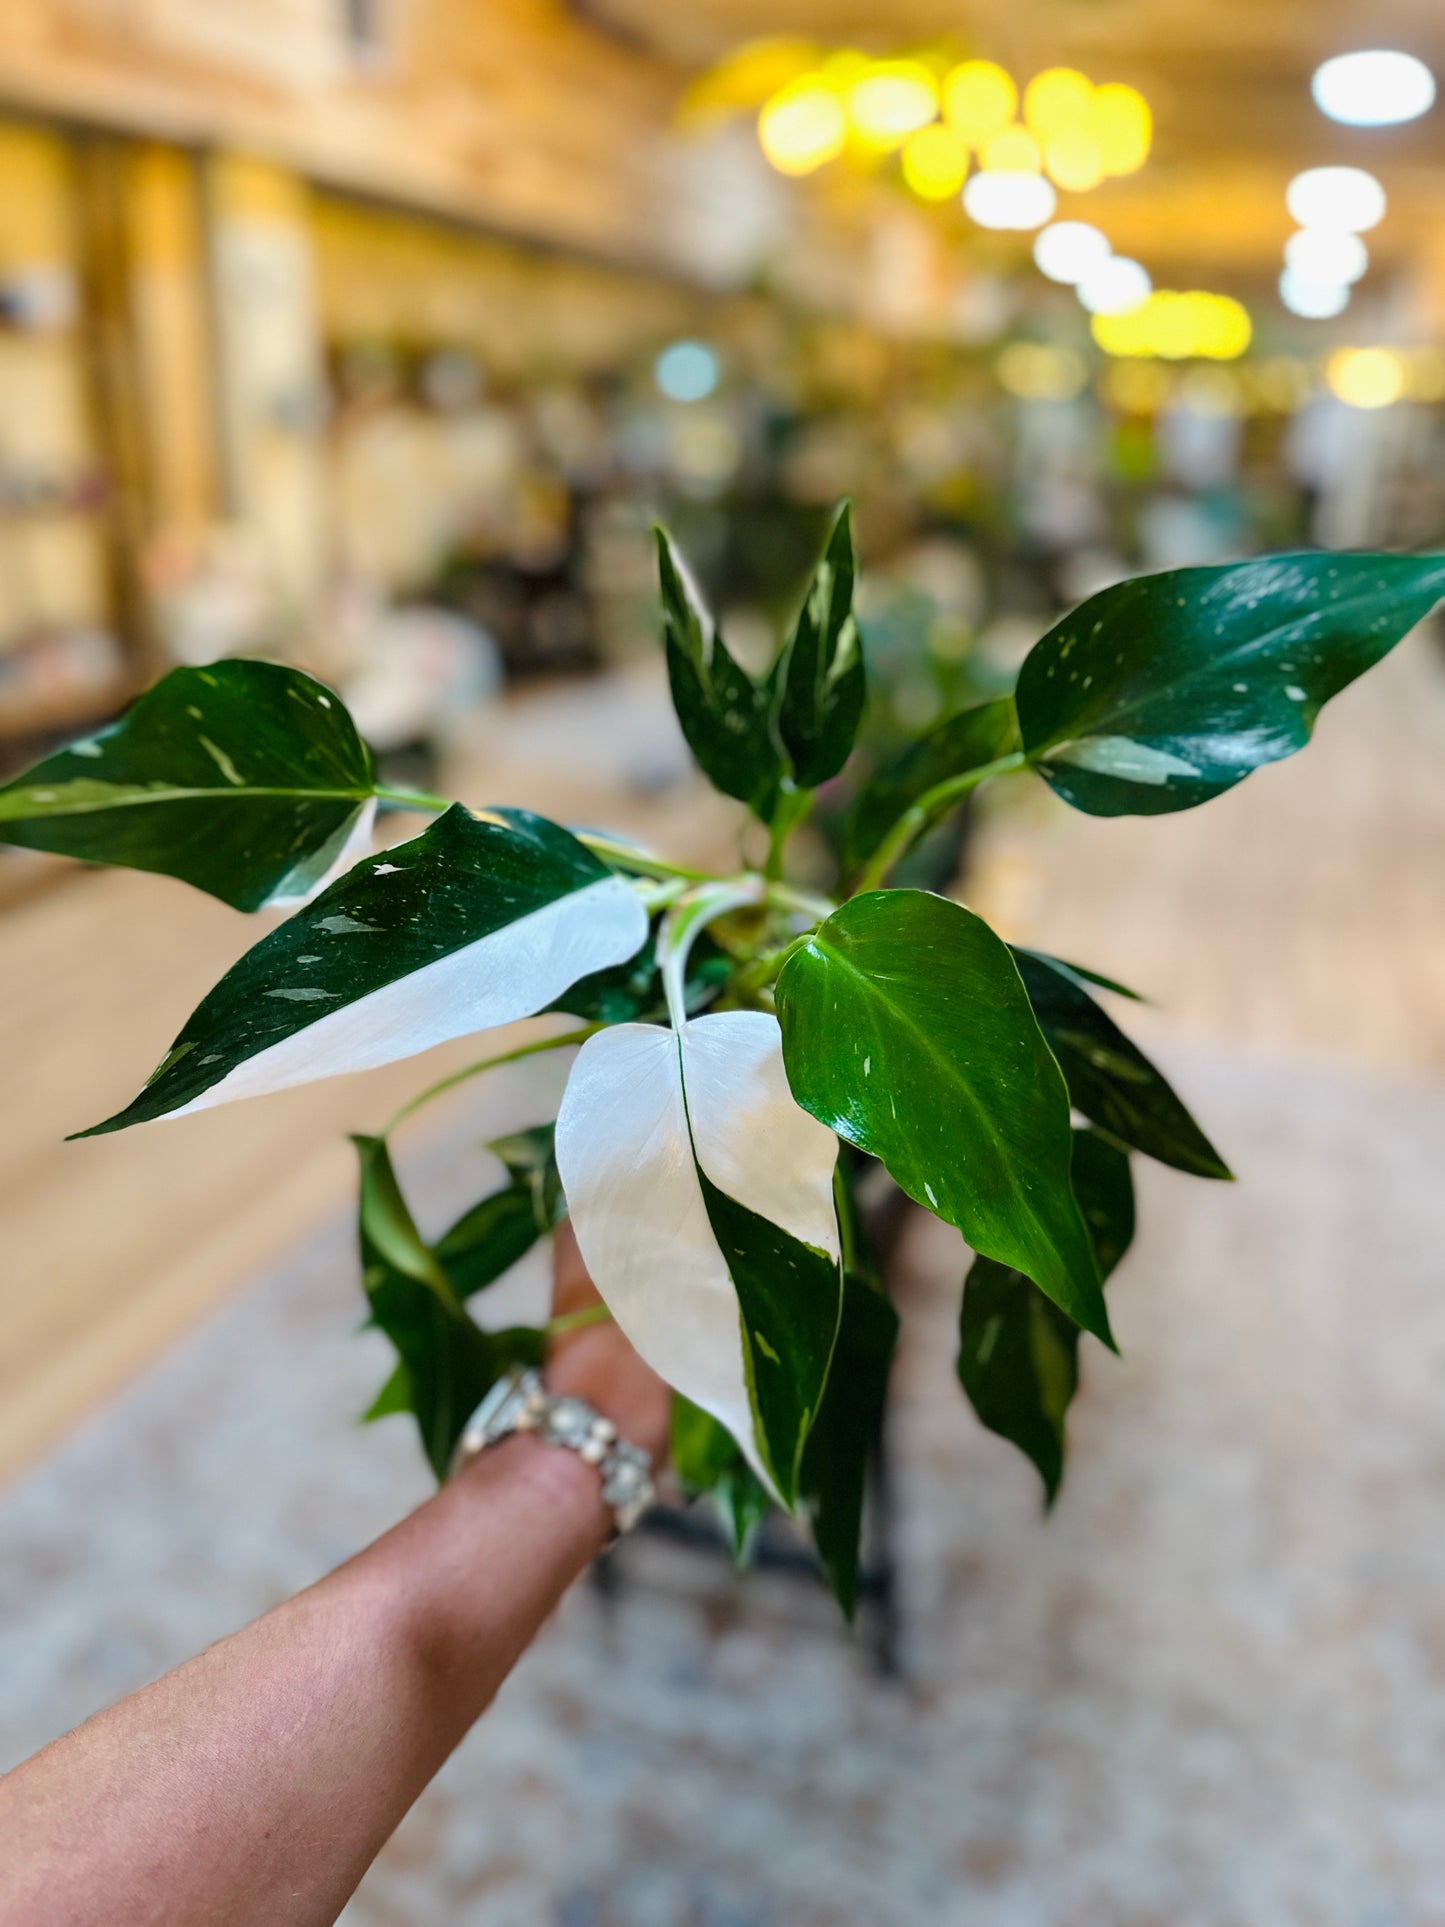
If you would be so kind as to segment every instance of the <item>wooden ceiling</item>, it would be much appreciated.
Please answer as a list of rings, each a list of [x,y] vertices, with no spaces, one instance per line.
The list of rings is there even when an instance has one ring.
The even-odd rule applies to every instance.
[[[1079,66],[1093,78],[1127,80],[1142,89],[1156,113],[1153,157],[1141,175],[1072,200],[1067,212],[1101,220],[1119,247],[1138,253],[1160,269],[1274,274],[1291,224],[1283,204],[1283,185],[1300,168],[1328,162],[1350,162],[1375,169],[1391,194],[1391,215],[1374,240],[1379,258],[1399,258],[1416,246],[1438,251],[1445,223],[1445,103],[1405,127],[1367,130],[1338,127],[1321,116],[1309,94],[1310,75],[1323,58],[1362,47],[1394,46],[1418,54],[1445,84],[1445,0],[963,0],[721,0],[688,0],[686,7],[662,8],[653,0],[576,0],[589,19],[685,69],[699,70],[750,39],[787,34],[879,52],[947,37],[1000,62],[1021,78],[1055,63]]]

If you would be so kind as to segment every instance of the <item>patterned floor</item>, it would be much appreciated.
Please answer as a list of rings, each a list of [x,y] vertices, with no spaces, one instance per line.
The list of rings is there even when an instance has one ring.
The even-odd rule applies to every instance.
[[[1069,1482],[1053,1520],[1041,1522],[1032,1474],[963,1412],[949,1370],[960,1257],[951,1236],[926,1229],[910,1245],[897,1433],[907,1617],[907,1683],[878,1681],[818,1594],[776,1577],[741,1585],[707,1561],[654,1543],[624,1547],[619,1601],[579,1586],[486,1718],[398,1833],[344,1916],[351,1927],[861,1927],[913,1918],[954,1927],[1412,1927],[1445,1920],[1445,1277],[1440,1223],[1445,1094],[1431,1088],[1176,1053],[1170,1062],[1244,1182],[1211,1188],[1154,1168],[1143,1173],[1143,1237],[1112,1290],[1123,1363],[1091,1348]],[[0,1767],[312,1578],[421,1496],[426,1485],[399,1423],[358,1431],[351,1421],[385,1371],[378,1340],[353,1336],[358,1308],[347,1227],[337,1226],[203,1326],[0,1500]],[[415,1180],[436,1218],[478,1189],[475,1134],[541,1114],[520,1078]]]

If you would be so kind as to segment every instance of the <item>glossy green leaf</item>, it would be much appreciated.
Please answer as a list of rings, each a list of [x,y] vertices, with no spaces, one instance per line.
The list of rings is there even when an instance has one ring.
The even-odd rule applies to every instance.
[[[899,1321],[891,1301],[874,1285],[852,1272],[847,1273],[838,1335],[820,1408],[805,1447],[800,1476],[800,1489],[822,1565],[845,1616],[852,1619],[857,1602],[862,1524],[868,1474],[878,1442]]]
[[[524,811],[473,812],[458,804],[418,837],[361,864],[245,954],[202,1002],[139,1097],[84,1136],[397,1060],[461,1035],[536,1013],[579,976],[624,960],[646,941],[648,920],[631,885],[608,871],[569,832]]]
[[[959,1378],[981,1422],[1022,1450],[1041,1473],[1049,1505],[1057,1496],[1064,1468],[1067,1410],[1077,1388],[1079,1332],[1022,1272],[985,1257],[976,1257],[966,1280],[960,1322]],[[1090,1130],[1075,1132],[1072,1183],[1094,1244],[1102,1275],[1107,1279],[1133,1239],[1134,1201],[1127,1153]]]
[[[670,1455],[684,1492],[690,1497],[705,1496],[711,1501],[738,1565],[747,1564],[757,1532],[774,1501],[756,1477],[730,1434],[718,1421],[678,1393],[674,1397]]]
[[[1205,1178],[1228,1179],[1233,1175],[1162,1074],[1112,1020],[1085,989],[1076,970],[1040,954],[1015,948],[1014,957],[1038,1022],[1062,1069],[1073,1107],[1121,1142],[1174,1167]]]
[[[496,1281],[567,1215],[554,1157],[554,1126],[549,1124],[492,1141],[488,1146],[508,1168],[510,1182],[472,1207],[440,1238],[434,1250],[459,1294],[465,1298]]]
[[[1165,813],[1195,806],[1227,790],[1262,765],[1289,756],[1306,745],[1322,705],[1385,655],[1445,595],[1445,555],[1416,557],[1322,552],[1283,555],[1224,566],[1181,569],[1122,583],[1088,599],[1045,636],[1024,662],[1016,693],[1023,743],[1031,761],[1060,796],[1081,810],[1100,815]]]
[[[1018,723],[1012,696],[1004,696],[966,709],[944,719],[871,780],[858,797],[846,830],[847,864],[852,869],[868,856],[901,815],[938,785],[1009,755],[1019,748]],[[930,824],[958,806],[955,798],[927,816]]]
[[[745,1376],[754,1414],[756,1435],[783,1503],[795,1504],[804,1447],[821,1402],[839,1324],[842,1287],[837,1258],[800,1240],[723,1193],[699,1167],[698,1174],[708,1218],[731,1277],[739,1303]]]
[[[813,788],[840,772],[852,749],[866,697],[866,676],[861,639],[852,606],[856,571],[850,508],[846,501],[838,514],[778,668],[777,734],[790,760],[792,780],[799,788]]]
[[[877,891],[854,897],[823,923],[787,961],[775,986],[787,1075],[796,1100],[841,1137],[879,1159],[908,1194],[960,1229],[973,1248],[1027,1273],[1075,1321],[1112,1343],[1092,1248],[1068,1182],[1071,1145],[1068,1095],[1058,1066],[1041,1035],[1009,950],[981,919],[952,902],[920,891]]]
[[[338,696],[301,670],[259,661],[236,660],[174,670],[140,698],[118,722],[55,753],[0,789],[0,842],[175,876],[246,912],[307,895],[345,855],[365,855],[374,808],[372,760]]]
[[[699,766],[716,788],[764,814],[784,774],[783,759],[772,729],[772,695],[769,685],[759,685],[730,655],[711,615],[665,531],[657,530],[665,655],[673,703],[683,734]]]

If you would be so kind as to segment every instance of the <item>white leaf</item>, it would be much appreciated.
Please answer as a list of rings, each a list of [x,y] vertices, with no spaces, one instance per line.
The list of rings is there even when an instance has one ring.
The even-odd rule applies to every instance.
[[[557,1123],[555,1155],[580,1249],[598,1289],[630,1343],[662,1378],[726,1426],[770,1490],[775,1489],[757,1446],[744,1371],[739,1304],[726,1262],[712,1231],[696,1169],[737,1202],[837,1259],[839,1243],[831,1186],[837,1145],[832,1133],[796,1105],[785,1081],[778,1022],[764,1013],[732,1012],[701,1016],[676,1033],[652,1025],[617,1025],[587,1040],[573,1067]]]
[[[373,1069],[475,1031],[514,1022],[544,1010],[584,975],[624,962],[643,947],[650,921],[636,891],[620,876],[608,876],[567,894],[414,972],[317,1018],[313,1023],[236,1064],[224,1078],[169,1116],[179,1117],[236,1099],[266,1094],[324,1077]],[[285,997],[288,989],[280,987],[266,994]],[[297,996],[316,994],[298,985]]]
[[[293,908],[309,903],[371,852],[377,802],[375,796],[366,800],[351,819],[321,850],[292,871],[267,901],[266,908]]]

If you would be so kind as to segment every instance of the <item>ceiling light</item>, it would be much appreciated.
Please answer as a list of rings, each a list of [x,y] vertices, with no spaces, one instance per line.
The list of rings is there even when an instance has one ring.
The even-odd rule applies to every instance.
[[[1204,291],[1159,291],[1125,314],[1095,314],[1090,327],[1095,340],[1107,354],[1119,356],[1154,356],[1174,360],[1196,357],[1230,361],[1245,353],[1253,331],[1248,311],[1233,298]]]
[[[1083,222],[1065,221],[1051,224],[1039,232],[1034,247],[1034,259],[1041,272],[1050,279],[1063,284],[1074,284],[1110,257],[1111,249],[1108,239],[1097,227]]]
[[[887,149],[900,146],[907,136],[935,119],[938,107],[938,90],[932,74],[921,63],[905,60],[874,62],[848,90],[848,111],[854,130],[870,145]]]
[[[1152,115],[1146,100],[1135,88],[1119,83],[1108,83],[1094,90],[1084,131],[1093,139],[1099,149],[1106,172],[1112,175],[1128,175],[1141,167],[1149,154],[1152,138]]]
[[[1389,406],[1403,397],[1406,387],[1406,368],[1403,358],[1394,350],[1382,347],[1360,349],[1342,349],[1333,354],[1326,365],[1326,380],[1331,390],[1339,399],[1356,408],[1371,409]]]
[[[778,171],[791,175],[808,174],[837,156],[842,150],[847,134],[847,120],[842,103],[832,88],[815,77],[804,77],[781,89],[761,110],[758,126],[760,142],[769,161]]]
[[[1323,63],[1313,75],[1312,94],[1321,111],[1332,120],[1354,126],[1389,125],[1411,120],[1426,112],[1435,101],[1436,85],[1430,70],[1414,56],[1399,51],[1369,50],[1338,56]]]
[[[1348,285],[1340,283],[1312,283],[1302,279],[1287,268],[1279,277],[1279,292],[1282,303],[1292,314],[1309,319],[1329,319],[1343,312],[1351,299]]]
[[[1357,235],[1333,230],[1312,228],[1301,230],[1290,236],[1284,248],[1285,266],[1302,281],[1320,284],[1351,284],[1362,278],[1368,267],[1369,257],[1365,244]]]
[[[1086,126],[1094,90],[1086,76],[1072,69],[1060,67],[1043,71],[1029,83],[1024,94],[1024,118],[1030,128],[1043,142],[1064,131],[1082,131]]]
[[[1355,233],[1371,230],[1383,219],[1386,209],[1386,193],[1376,178],[1362,168],[1339,166],[1311,168],[1293,178],[1286,189],[1287,210],[1301,227],[1330,228]]]
[[[943,84],[943,106],[945,117],[962,139],[973,146],[980,146],[1010,123],[1018,103],[1017,87],[1007,72],[992,62],[975,60],[964,62],[950,71]]]
[[[1147,271],[1138,263],[1125,257],[1112,256],[1090,270],[1079,282],[1077,292],[1082,305],[1091,313],[1109,315],[1127,314],[1144,303],[1151,293],[1152,283]]]
[[[920,129],[909,137],[902,150],[901,167],[906,184],[923,199],[944,200],[958,193],[967,177],[969,162],[968,149],[958,134],[949,126],[935,124]]]
[[[984,172],[974,174],[963,190],[963,205],[970,217],[980,226],[991,229],[1025,231],[1040,227],[1051,219],[1057,204],[1057,196],[1051,183],[1040,174],[1020,172]]]

